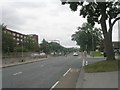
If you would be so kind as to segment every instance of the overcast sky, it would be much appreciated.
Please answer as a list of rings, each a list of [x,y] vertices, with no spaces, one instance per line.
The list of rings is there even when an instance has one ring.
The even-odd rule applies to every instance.
[[[70,47],[76,47],[76,43],[72,41],[71,40],[71,35],[75,32],[77,27],[82,25],[84,22],[88,22],[86,20],[79,16],[79,11],[75,12],[72,12],[69,7],[68,5],[61,5],[61,4],[60,0],[10,0],[3,0],[5,1],[0,4],[0,7],[2,7],[2,14],[1,19],[2,17],[2,23],[4,23],[8,26],[7,27],[14,31],[16,31],[25,34],[37,34],[39,37],[39,43],[41,42],[44,37],[47,41],[56,40],[60,40],[60,42],[63,46]],[[113,32],[113,41],[119,40],[118,39],[118,30],[117,32],[118,27],[116,26],[115,25]]]

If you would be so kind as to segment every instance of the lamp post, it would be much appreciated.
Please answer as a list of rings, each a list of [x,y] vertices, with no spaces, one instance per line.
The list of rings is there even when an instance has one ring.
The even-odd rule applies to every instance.
[[[22,43],[22,58],[21,59],[23,63],[23,41]]]
[[[94,42],[93,33],[93,29],[92,31],[92,51],[94,51]]]
[[[9,54],[9,46],[8,48],[8,56]]]

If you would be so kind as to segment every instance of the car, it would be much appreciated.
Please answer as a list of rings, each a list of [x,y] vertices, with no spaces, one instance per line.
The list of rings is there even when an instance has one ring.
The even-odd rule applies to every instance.
[[[47,55],[44,53],[40,53],[40,57],[41,56]]]
[[[46,53],[40,53],[40,57],[46,57],[47,59],[47,57]]]
[[[78,56],[78,54],[79,53],[75,52],[74,51],[73,56]]]
[[[40,56],[39,55],[38,53],[32,53],[31,56],[32,58],[36,58]]]
[[[120,54],[120,49],[114,49],[114,53]]]

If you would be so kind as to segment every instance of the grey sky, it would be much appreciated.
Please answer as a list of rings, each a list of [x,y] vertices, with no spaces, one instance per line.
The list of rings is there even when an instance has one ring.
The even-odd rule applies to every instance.
[[[61,4],[60,0],[14,0],[8,1],[10,0],[5,0],[0,6],[2,6],[2,22],[4,22],[8,27],[9,28],[15,31],[17,31],[24,34],[35,34],[39,35],[39,42],[41,42],[44,37],[47,41],[52,40],[60,40],[60,43],[64,46],[68,47],[75,46],[76,48],[76,43],[72,41],[71,40],[71,35],[76,31],[76,27],[81,26],[86,20],[79,16],[79,11],[75,12],[72,12],[69,7],[68,5],[61,5]],[[113,39],[114,41],[118,40],[118,32],[116,31],[118,27],[116,25],[115,29],[116,28],[113,33]]]

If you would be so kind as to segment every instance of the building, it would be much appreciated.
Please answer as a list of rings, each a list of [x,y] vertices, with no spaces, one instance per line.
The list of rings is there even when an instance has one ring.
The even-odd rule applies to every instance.
[[[116,49],[120,49],[120,41],[116,41],[112,42],[113,44],[113,48]]]
[[[35,34],[27,35],[14,31],[6,28],[2,28],[2,29],[4,33],[8,33],[12,35],[13,38],[16,42],[17,47],[18,46],[22,46],[20,45],[24,42],[27,42],[28,40],[28,38],[34,42],[32,43],[37,43],[38,45],[38,35]]]

